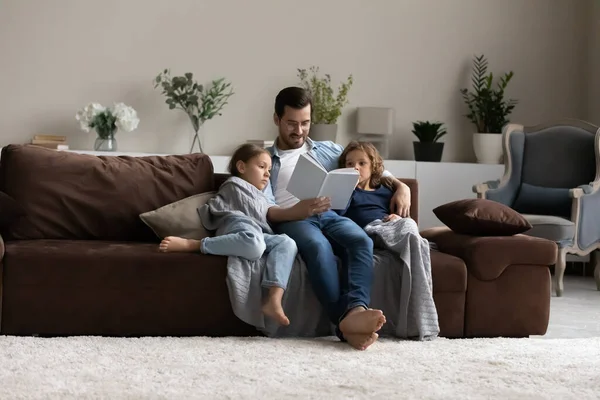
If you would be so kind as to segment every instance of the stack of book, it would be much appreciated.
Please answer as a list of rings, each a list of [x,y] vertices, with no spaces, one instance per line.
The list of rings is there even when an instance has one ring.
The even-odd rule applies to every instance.
[[[255,145],[266,148],[274,145],[274,140],[264,140],[260,139],[256,140],[257,139],[253,140],[247,140],[247,143],[255,144]]]
[[[52,135],[35,135],[31,141],[31,144],[43,147],[59,150],[68,150],[69,146],[66,140],[66,136]]]

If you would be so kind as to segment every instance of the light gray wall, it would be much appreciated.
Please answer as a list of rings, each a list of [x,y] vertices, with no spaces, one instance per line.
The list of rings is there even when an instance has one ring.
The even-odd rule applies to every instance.
[[[390,106],[396,110],[396,127],[391,153],[394,158],[413,159],[411,121],[433,118],[448,123],[444,161],[473,161],[471,126],[462,115],[466,112],[458,88],[469,84],[471,57],[485,52],[493,72],[500,73],[513,68],[516,74],[507,94],[521,100],[512,119],[529,125],[557,117],[584,118],[597,108],[597,95],[584,96],[590,73],[586,63],[590,46],[585,38],[590,31],[588,1],[542,0],[305,0],[301,2],[274,0],[171,0],[85,0],[0,0],[0,83],[3,93],[0,99],[0,145],[28,142],[33,134],[67,134],[72,148],[91,149],[95,134],[81,132],[74,118],[77,109],[92,101],[107,104],[121,100],[137,109],[141,122],[137,131],[117,134],[121,151],[184,152],[189,148],[191,126],[183,113],[168,110],[160,93],[153,89],[152,78],[166,66],[178,75],[191,71],[204,82],[222,75],[233,82],[236,92],[222,116],[206,124],[205,151],[210,154],[228,154],[239,144],[249,138],[272,138],[275,133],[271,117],[274,96],[280,88],[297,83],[296,68],[317,65],[330,74],[336,84],[352,72],[356,81],[340,124],[340,141],[346,144],[353,129],[352,112],[356,106]]]

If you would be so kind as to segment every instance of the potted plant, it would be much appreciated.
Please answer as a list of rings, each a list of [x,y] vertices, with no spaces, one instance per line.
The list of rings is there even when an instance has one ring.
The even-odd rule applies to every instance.
[[[298,69],[298,75],[302,86],[310,92],[312,97],[312,120],[310,132],[310,137],[315,140],[329,140],[335,142],[337,133],[337,121],[342,113],[342,109],[348,102],[348,93],[353,84],[353,77],[351,73],[346,81],[341,83],[336,96],[331,84],[331,76],[325,73],[323,77],[319,77],[319,67],[312,66],[308,71],[305,69]]]
[[[440,162],[442,157],[444,143],[439,141],[447,132],[442,122],[418,121],[413,123],[412,133],[420,140],[413,142],[414,153],[416,161]]]
[[[507,118],[517,104],[517,100],[504,98],[506,87],[514,75],[513,70],[502,75],[494,88],[493,85],[493,73],[487,73],[488,63],[484,55],[473,58],[472,93],[465,88],[459,89],[470,113],[464,115],[474,124],[477,129],[473,137],[473,144],[478,163],[501,163],[503,154],[502,141],[502,129],[509,122]]]
[[[179,109],[186,112],[193,126],[194,132],[190,153],[193,153],[195,144],[197,143],[199,153],[203,153],[202,144],[199,135],[199,130],[205,122],[211,119],[217,115],[222,115],[221,111],[226,104],[229,97],[233,95],[230,83],[221,78],[212,81],[210,85],[203,85],[193,80],[193,74],[189,72],[181,76],[170,77],[170,69],[166,69],[154,79],[155,88],[160,86],[163,94],[167,97],[166,103],[170,109]]]
[[[94,145],[94,151],[117,151],[117,142],[115,136],[119,129],[129,133],[138,127],[139,121],[137,113],[133,108],[122,103],[115,103],[109,107],[105,107],[98,103],[90,103],[77,112],[75,118],[80,124],[82,130],[89,132],[90,128],[95,130],[97,135]]]

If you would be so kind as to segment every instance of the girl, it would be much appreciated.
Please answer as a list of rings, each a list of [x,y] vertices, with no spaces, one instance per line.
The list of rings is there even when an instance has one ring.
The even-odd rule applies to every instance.
[[[240,179],[250,184],[253,196],[261,196],[263,190],[269,181],[271,165],[271,157],[266,149],[252,144],[244,144],[235,151],[229,163],[229,171],[232,176],[222,185],[218,195],[233,209],[233,217],[221,219],[221,223],[216,232],[216,236],[199,240],[170,236],[165,238],[159,245],[159,249],[164,252],[192,252],[199,251],[205,254],[210,254],[226,256],[235,256],[251,260],[259,260],[266,251],[266,264],[261,283],[262,287],[268,288],[268,294],[262,306],[262,312],[283,325],[289,325],[289,320],[283,311],[282,300],[297,253],[297,248],[295,242],[285,234],[273,234],[265,232],[265,225],[258,220],[262,217],[266,221],[266,210],[253,210],[249,213],[257,216],[250,221],[247,219],[235,220],[235,212],[247,214],[246,210],[236,210],[236,200],[224,192],[223,188],[233,180]],[[263,235],[255,235],[257,225],[261,227]],[[255,194],[253,188],[257,189]]]
[[[339,213],[349,218],[363,228],[370,223],[378,219],[384,222],[395,220],[401,218],[398,214],[390,213],[390,203],[394,193],[389,182],[382,175],[384,170],[383,161],[377,150],[371,143],[365,142],[351,141],[344,150],[339,159],[339,168],[355,168],[359,173],[359,181],[346,210]]]

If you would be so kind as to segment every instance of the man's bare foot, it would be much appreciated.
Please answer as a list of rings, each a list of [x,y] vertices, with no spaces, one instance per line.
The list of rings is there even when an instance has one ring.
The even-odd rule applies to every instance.
[[[290,324],[289,320],[285,314],[281,303],[284,292],[284,289],[279,287],[270,287],[268,297],[262,307],[262,312],[269,317],[275,320],[280,324],[286,326]]]
[[[352,334],[345,334],[344,337],[349,344],[353,347],[358,350],[365,350],[377,340],[379,336],[377,333],[367,334],[357,333]]]
[[[200,251],[201,244],[201,240],[189,239],[173,236],[169,236],[162,240],[159,246],[159,250],[162,252],[193,252]]]
[[[345,318],[339,323],[339,328],[344,335],[355,333],[371,334],[381,329],[386,320],[381,310],[365,309],[362,307],[357,307],[348,312]]]

